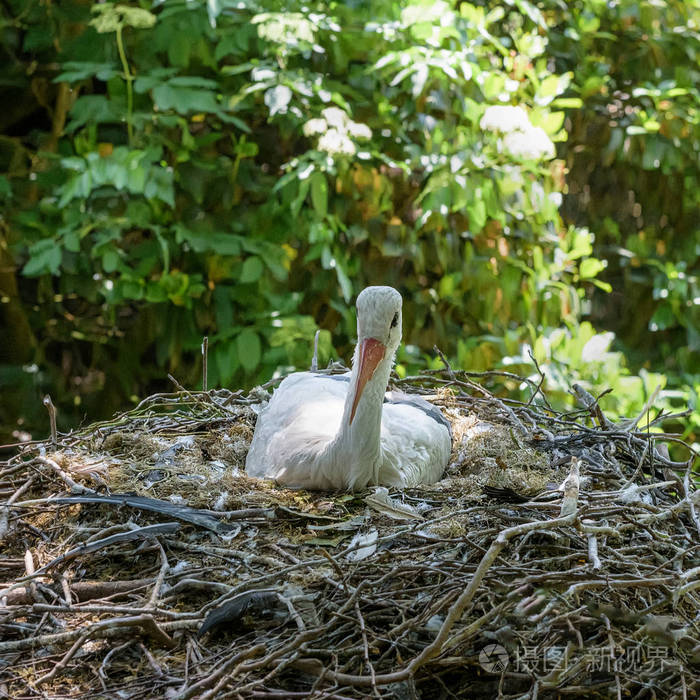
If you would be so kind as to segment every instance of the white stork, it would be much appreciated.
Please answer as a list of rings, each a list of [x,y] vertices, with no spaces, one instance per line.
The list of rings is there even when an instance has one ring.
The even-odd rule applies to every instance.
[[[311,372],[295,373],[284,379],[265,408],[260,411],[246,465],[248,475],[273,479],[281,485],[293,488],[351,490],[361,489],[368,485],[407,487],[439,481],[446,466],[451,448],[451,426],[438,408],[419,397],[393,392],[385,393],[395,354],[401,339],[401,296],[395,289],[385,286],[372,286],[363,290],[357,298],[357,318],[358,340],[354,354],[352,372],[334,376]]]

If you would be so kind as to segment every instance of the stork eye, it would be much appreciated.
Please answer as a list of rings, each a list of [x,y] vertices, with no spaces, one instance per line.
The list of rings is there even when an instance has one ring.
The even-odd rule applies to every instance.
[[[395,313],[391,322],[391,326],[392,328],[397,326],[398,320],[398,313],[399,312]]]

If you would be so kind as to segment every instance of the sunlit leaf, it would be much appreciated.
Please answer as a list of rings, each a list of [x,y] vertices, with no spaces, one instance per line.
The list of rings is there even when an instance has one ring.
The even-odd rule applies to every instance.
[[[606,265],[604,261],[589,257],[582,260],[579,266],[579,274],[584,279],[589,279],[597,276],[598,273],[605,269]]]
[[[136,28],[150,28],[156,23],[156,15],[144,9],[136,7],[118,5],[117,7],[121,13],[124,24]]]

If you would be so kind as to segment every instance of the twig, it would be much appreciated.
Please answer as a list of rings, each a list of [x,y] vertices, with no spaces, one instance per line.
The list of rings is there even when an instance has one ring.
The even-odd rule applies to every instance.
[[[236,666],[247,659],[262,655],[266,650],[265,644],[259,643],[234,655],[204,678],[191,686],[176,696],[177,700],[188,700],[214,685],[223,677],[227,679],[234,676]]]
[[[56,447],[57,443],[57,436],[56,413],[56,409],[52,401],[51,397],[47,394],[43,399],[43,403],[46,407],[48,411],[50,421],[51,441],[52,446]]]
[[[202,389],[205,393],[208,387],[207,376],[208,369],[207,365],[208,361],[208,337],[204,336],[201,347],[202,361],[202,373],[203,377],[202,384]]]
[[[435,344],[433,347],[434,352],[436,352],[443,363],[448,374],[451,380],[456,381],[457,378],[448,360],[442,351]]]
[[[0,509],[0,540],[3,540],[7,534],[9,529],[9,506],[13,504],[16,500],[28,490],[34,482],[36,477],[35,476],[31,476],[18,488],[14,492]]]
[[[86,634],[88,638],[110,638],[121,635],[124,629],[136,627],[140,629],[156,641],[167,647],[171,648],[175,645],[172,640],[158,625],[150,614],[126,617],[106,619],[92,624],[85,629],[81,629],[60,633],[42,635],[25,639],[0,642],[0,654],[15,651],[21,651],[49,645],[72,641]]]
[[[76,482],[51,458],[38,455],[35,460],[49,467],[62,479],[72,492],[83,494],[97,494],[96,491]]]
[[[55,678],[58,673],[64,670],[69,662],[80,648],[82,647],[89,637],[89,632],[83,632],[74,643],[63,657],[53,668],[50,672],[37,679],[36,684],[38,686],[51,681]]]
[[[157,541],[160,552],[161,560],[161,566],[157,577],[148,603],[146,607],[151,608],[156,608],[159,595],[167,572],[168,572],[169,566],[168,560],[164,549],[161,543]]]
[[[354,606],[361,632],[363,647],[363,652],[365,664],[370,674],[372,692],[375,697],[381,697],[378,690],[376,682],[376,675],[375,670],[370,660],[369,653],[369,646],[368,642],[365,622],[360,609],[359,604],[356,599]]]

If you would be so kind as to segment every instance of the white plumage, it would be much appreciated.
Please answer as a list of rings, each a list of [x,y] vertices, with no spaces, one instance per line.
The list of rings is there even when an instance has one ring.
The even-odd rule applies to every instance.
[[[395,353],[401,339],[401,295],[391,287],[368,287],[357,297],[358,339],[351,373],[333,376],[310,372],[293,373],[281,383],[267,406],[261,410],[246,463],[247,472],[252,476],[274,479],[282,485],[294,488],[353,490],[376,484],[403,487],[436,482],[442,475],[450,454],[451,438],[449,424],[436,407],[419,397],[385,392]]]

